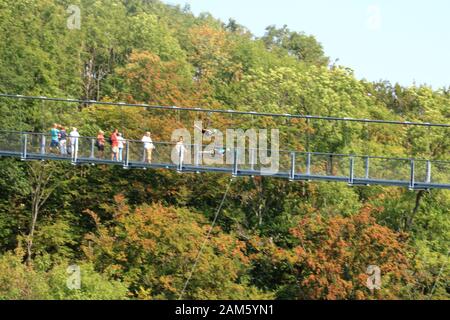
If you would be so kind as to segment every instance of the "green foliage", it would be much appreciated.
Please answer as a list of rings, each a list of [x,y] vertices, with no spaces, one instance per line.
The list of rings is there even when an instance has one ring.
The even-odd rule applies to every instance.
[[[357,80],[349,68],[330,64],[321,45],[313,36],[284,28],[268,27],[264,36],[258,39],[234,20],[224,23],[206,13],[195,17],[187,7],[166,5],[159,1],[79,0],[0,0],[0,92],[172,105],[209,107],[253,111],[447,123],[450,116],[450,95],[448,89],[434,90],[426,86],[403,87],[387,82],[372,83]],[[218,220],[184,296],[193,299],[360,299],[364,298],[449,299],[448,258],[450,197],[447,191],[418,192],[373,186],[352,188],[332,183],[292,183],[264,177],[240,179],[234,182]],[[0,159],[0,299],[178,299],[220,200],[229,177],[215,174],[181,175],[167,170],[127,171],[119,167],[97,166],[74,167],[66,163],[30,163],[7,159]],[[449,129],[315,121],[253,118],[211,115],[211,126],[221,129],[258,127],[280,129],[282,149],[440,159],[450,160],[450,136]],[[156,141],[169,140],[173,129],[192,126],[198,115],[167,113],[136,108],[114,108],[96,105],[68,106],[62,103],[2,99],[0,103],[0,129],[46,132],[54,122],[78,127],[83,136],[94,136],[99,129],[109,132],[118,127],[127,138],[140,139],[144,131],[151,130]],[[364,288],[365,269],[371,263],[381,263],[385,286],[378,296]],[[373,160],[370,174],[378,178],[387,173],[401,176],[406,174],[398,162],[387,164]],[[68,290],[66,267],[73,263],[79,264],[82,272],[82,290]],[[67,29],[67,9],[71,3],[81,8],[81,29]],[[330,169],[319,163],[313,169],[348,173],[343,159],[335,158]],[[45,200],[37,211],[35,229],[32,225],[36,194],[44,195]],[[448,168],[438,166],[433,181],[448,180]],[[417,179],[424,179],[424,164],[417,162]],[[23,251],[32,238],[30,257]],[[13,142],[0,135],[0,145]]]
[[[0,300],[51,300],[55,299],[64,300],[104,300],[127,299],[127,287],[120,282],[109,279],[105,276],[94,271],[92,265],[84,263],[80,266],[81,284],[81,288],[71,290],[67,285],[69,275],[66,270],[69,265],[62,263],[47,271],[36,268],[31,266],[27,266],[22,263],[22,255],[19,251],[15,253],[7,253],[0,256]]]
[[[266,28],[266,33],[262,39],[269,50],[274,50],[278,48],[286,50],[289,55],[293,55],[298,59],[305,62],[318,65],[325,65],[329,62],[328,58],[324,56],[322,45],[318,43],[313,36],[308,36],[303,33],[293,32],[288,29],[285,24],[282,28],[278,29],[274,26],[270,26]]]
[[[72,290],[68,288],[67,283],[68,274],[67,271],[67,265],[62,264],[52,269],[48,275],[48,280],[51,290],[51,299],[62,300],[124,300],[129,299],[127,285],[119,281],[113,280],[102,274],[95,271],[93,265],[88,263],[84,263],[78,266],[80,269],[80,279],[81,285],[80,289]]]
[[[37,272],[23,264],[21,254],[17,255],[12,253],[6,253],[0,257],[0,300],[15,300],[24,299],[22,300],[44,299],[49,298],[48,294],[50,289],[47,281],[43,278],[38,276]]]
[[[85,238],[89,244],[83,248],[89,259],[105,272],[130,283],[130,289],[137,295],[145,291],[151,299],[176,299],[183,292],[184,284],[190,273],[207,231],[204,220],[197,215],[185,210],[155,205],[151,207],[143,206],[131,211],[121,196],[116,196],[116,206],[105,208],[113,214],[114,220],[106,225],[101,224],[96,213],[88,212],[97,223],[97,234],[90,234]],[[204,248],[203,253],[197,262],[196,268],[183,298],[196,299],[256,299],[269,297],[248,284],[245,278],[245,267],[249,262],[245,255],[245,244],[230,235],[223,234],[218,228],[214,233],[210,244]]]

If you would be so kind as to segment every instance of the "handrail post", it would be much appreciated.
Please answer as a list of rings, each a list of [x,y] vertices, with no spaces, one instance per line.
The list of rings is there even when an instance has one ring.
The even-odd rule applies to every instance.
[[[306,120],[307,129],[306,146],[306,151],[309,152],[310,152],[310,120],[309,116]]]
[[[365,157],[365,179],[369,179],[370,173],[369,169],[370,167],[370,159],[367,155],[367,157]]]
[[[76,163],[78,159],[79,145],[79,138],[77,138],[76,142],[76,146],[75,159],[75,163]]]
[[[71,160],[72,165],[74,162],[75,147],[75,143],[72,142],[74,138],[70,138],[69,142],[70,140],[71,155],[70,153]]]
[[[410,181],[409,188],[410,190],[414,190],[415,184],[415,161],[412,159],[410,163]]]
[[[251,152],[250,167],[251,171],[252,171],[256,170],[254,168],[256,163],[255,158],[256,149],[254,148],[253,148],[249,151]]]
[[[290,177],[290,181],[294,181],[295,179],[295,172],[296,158],[296,154],[297,153],[293,152],[291,154],[291,160]]]
[[[350,158],[350,166],[349,181],[349,185],[353,185],[354,183],[354,158],[352,155]]]
[[[126,146],[126,151],[124,165],[124,169],[128,169],[129,165],[129,141],[125,140]]]
[[[95,140],[93,137],[91,140],[91,149],[90,158],[93,159],[95,158]]]
[[[234,150],[234,158],[232,174],[233,177],[237,177],[238,173],[238,150],[236,147]]]
[[[200,163],[200,146],[197,144],[195,144],[194,147],[194,158],[195,160],[194,165],[197,167],[199,167]]]
[[[307,153],[306,168],[306,175],[311,175],[311,153],[309,152]]]
[[[143,163],[147,163],[147,152],[148,152],[146,148],[145,149],[145,144],[142,144],[143,147],[142,151],[143,149],[142,156],[142,161]]]
[[[27,157],[27,150],[28,138],[28,134],[25,133],[23,138],[22,140],[24,144],[23,146],[22,153],[22,160],[25,160]]]
[[[73,145],[73,149],[75,150],[72,150],[72,163],[75,164],[77,163],[78,155],[78,148],[79,138],[77,137],[75,137],[75,143]]]
[[[182,149],[185,147],[181,146],[179,152],[179,162],[177,171],[181,173],[183,170],[183,159],[182,154],[184,150]]]
[[[429,159],[426,163],[426,180],[425,182],[429,184],[430,182],[431,184],[431,176],[432,172],[431,174],[432,165],[430,160]]]
[[[46,143],[46,139],[45,135],[41,135],[41,140],[40,151],[41,155],[45,155],[46,151],[45,153]]]
[[[329,176],[333,176],[333,156],[331,153],[328,157],[329,161],[327,163],[327,175]]]

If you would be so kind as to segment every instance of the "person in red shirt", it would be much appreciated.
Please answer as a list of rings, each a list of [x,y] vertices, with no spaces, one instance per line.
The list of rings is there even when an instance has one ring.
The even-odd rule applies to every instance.
[[[110,138],[112,149],[112,153],[111,155],[112,161],[118,161],[119,146],[118,133],[118,129],[115,129],[112,134]]]

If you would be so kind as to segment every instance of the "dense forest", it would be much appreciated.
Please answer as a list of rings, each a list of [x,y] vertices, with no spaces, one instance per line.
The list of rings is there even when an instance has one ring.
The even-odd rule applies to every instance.
[[[180,174],[167,170],[127,170],[111,166],[75,166],[62,162],[31,162],[2,158],[0,162],[0,299],[179,299],[311,299],[449,299],[450,192],[442,190],[416,191],[393,187],[351,187],[339,183],[290,182],[268,177],[234,178],[215,226],[184,292],[184,286],[231,177],[219,174]],[[223,22],[206,13],[194,17],[189,7],[170,6],[157,0],[0,0],[0,93],[165,105],[298,114],[444,123],[450,123],[450,88],[433,89],[426,85],[405,87],[385,81],[373,82],[356,79],[351,69],[332,63],[315,37],[284,27],[268,26],[265,35],[257,38],[235,20]],[[191,130],[194,120],[209,121],[214,128],[279,128],[282,149],[450,160],[450,133],[448,129],[292,119],[213,115],[103,106],[93,104],[81,105],[0,98],[0,130],[48,132],[54,122],[77,127],[82,135],[95,136],[99,128],[109,133],[116,127],[129,138],[139,139],[149,129],[157,141],[169,141],[173,129],[186,127]],[[382,274],[381,290],[370,290],[366,285],[369,265],[379,266]],[[67,266],[80,265],[82,277],[79,291],[67,287]],[[74,14],[68,7],[80,7],[80,28],[69,27]]]

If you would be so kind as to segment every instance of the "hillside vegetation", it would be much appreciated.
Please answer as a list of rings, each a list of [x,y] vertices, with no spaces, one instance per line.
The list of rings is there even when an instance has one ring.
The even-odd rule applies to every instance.
[[[405,87],[387,82],[370,82],[356,79],[351,69],[332,64],[318,41],[312,36],[283,27],[269,26],[265,35],[258,39],[236,21],[221,22],[207,13],[195,17],[188,8],[170,6],[156,0],[39,0],[0,0],[0,93],[56,97],[282,113],[447,123],[450,117],[450,88],[434,90],[425,85]],[[234,180],[216,225],[183,295],[187,299],[449,299],[450,192],[446,191],[410,191],[402,188],[356,187],[333,183],[291,182],[265,177]],[[178,299],[231,177],[218,174],[179,174],[166,170],[127,170],[111,166],[76,166],[60,162],[26,162],[2,157],[0,161],[0,299]],[[281,149],[311,151],[450,160],[450,134],[449,129],[352,123],[223,116],[89,105],[81,105],[0,98],[0,130],[22,130],[48,133],[53,123],[76,126],[82,135],[94,137],[99,129],[110,132],[117,127],[129,139],[140,139],[145,131],[150,130],[155,141],[170,141],[172,130],[185,127],[192,131],[194,120],[209,121],[214,128],[279,128]],[[81,290],[70,290],[66,285],[66,267],[73,264],[81,266]],[[367,269],[371,265],[379,266],[382,273],[382,289],[373,291],[366,287]],[[81,29],[67,28],[70,4],[81,7]]]

